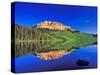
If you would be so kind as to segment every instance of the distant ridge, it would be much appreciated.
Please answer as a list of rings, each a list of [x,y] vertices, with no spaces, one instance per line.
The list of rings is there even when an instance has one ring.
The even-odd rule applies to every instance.
[[[67,30],[74,31],[70,26],[66,25],[63,24],[55,21],[43,21],[45,22],[38,23],[37,26],[34,27],[44,29],[55,30]]]

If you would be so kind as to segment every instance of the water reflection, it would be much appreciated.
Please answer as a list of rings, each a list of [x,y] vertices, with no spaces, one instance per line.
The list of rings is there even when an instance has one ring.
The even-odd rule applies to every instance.
[[[25,42],[16,42],[15,45],[15,54],[16,58],[29,54],[39,57],[39,58],[47,60],[56,59],[68,54],[69,54],[73,51],[82,47],[87,46],[83,44],[81,44],[81,45],[77,43],[74,45],[69,44],[71,43],[61,43],[55,44],[48,41],[41,41],[31,42],[27,42],[23,41]]]

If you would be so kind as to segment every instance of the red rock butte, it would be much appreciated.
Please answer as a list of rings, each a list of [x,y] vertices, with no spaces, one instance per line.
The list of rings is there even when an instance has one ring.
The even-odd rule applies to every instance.
[[[37,28],[41,28],[53,30],[72,30],[70,26],[64,25],[61,23],[53,21],[46,21],[42,22],[38,24],[37,23]]]

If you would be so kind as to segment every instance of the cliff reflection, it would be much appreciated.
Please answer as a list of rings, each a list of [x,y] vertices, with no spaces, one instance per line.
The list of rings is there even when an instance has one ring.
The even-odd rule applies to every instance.
[[[56,47],[55,45],[55,49],[52,45],[54,45],[47,41],[42,42],[44,41],[39,41],[37,42],[16,42],[15,45],[15,52],[16,58],[29,54],[31,54],[40,58],[43,59],[47,60],[56,59],[61,57],[72,52],[75,48],[76,47],[72,47],[68,49],[66,48],[68,47],[60,48],[60,46]]]

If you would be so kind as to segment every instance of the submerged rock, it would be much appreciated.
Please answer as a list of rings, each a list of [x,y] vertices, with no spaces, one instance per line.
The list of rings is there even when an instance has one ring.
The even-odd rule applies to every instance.
[[[80,66],[88,66],[89,64],[89,62],[88,61],[79,59],[77,62],[77,65]]]

